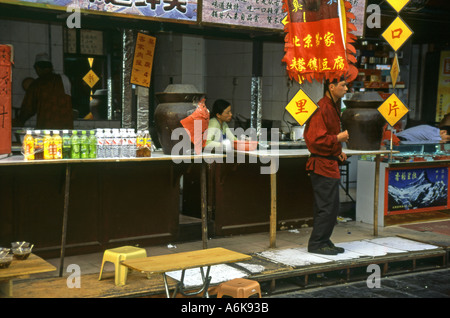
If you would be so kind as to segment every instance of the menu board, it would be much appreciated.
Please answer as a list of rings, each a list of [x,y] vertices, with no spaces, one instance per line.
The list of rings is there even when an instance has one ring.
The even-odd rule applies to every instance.
[[[202,3],[202,22],[241,26],[248,27],[274,29],[278,29],[282,30],[284,28],[282,21],[286,14],[282,9],[283,4],[282,0],[209,0]]]
[[[80,31],[80,50],[79,54],[94,55],[103,55],[103,32],[94,30],[82,29]],[[64,53],[77,54],[77,29],[66,29],[64,39]]]
[[[0,0],[0,2],[16,3],[22,5],[28,3],[34,7],[48,8],[53,6],[70,7],[82,10],[87,10],[110,13],[114,15],[127,15],[145,17],[149,17],[180,20],[197,21],[197,0],[94,0],[96,1],[88,0],[10,0],[4,1]]]
[[[80,54],[97,55],[103,55],[103,31],[89,30],[81,29],[80,36]]]

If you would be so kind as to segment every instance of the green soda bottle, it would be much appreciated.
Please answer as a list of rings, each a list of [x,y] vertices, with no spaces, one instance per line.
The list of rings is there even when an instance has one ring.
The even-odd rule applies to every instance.
[[[97,138],[95,135],[95,131],[93,130],[90,131],[89,142],[89,158],[96,158],[97,156]]]
[[[86,159],[89,158],[89,140],[88,138],[85,130],[82,131],[82,135],[80,138],[80,156],[82,159]]]
[[[80,139],[77,134],[77,132],[75,129],[72,133],[71,142],[71,158],[74,159],[79,159],[80,157]]]
[[[68,130],[63,130],[63,138],[62,136],[63,143],[62,147],[64,148],[62,150],[63,154],[63,159],[67,159],[71,158],[71,138]]]

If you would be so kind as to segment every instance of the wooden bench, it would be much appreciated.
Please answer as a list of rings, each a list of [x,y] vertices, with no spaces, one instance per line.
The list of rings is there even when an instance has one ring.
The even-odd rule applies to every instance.
[[[174,298],[179,291],[183,296],[190,296],[199,294],[204,291],[204,297],[209,297],[208,293],[208,289],[211,279],[209,275],[211,266],[216,265],[250,260],[251,256],[245,254],[239,253],[222,248],[213,248],[165,255],[163,255],[122,261],[122,265],[126,266],[134,270],[139,271],[148,275],[157,274],[162,274],[165,286],[166,296],[170,299],[169,287],[165,273],[182,270],[181,278],[176,287],[173,293]],[[203,284],[197,292],[186,293],[184,284],[185,270],[193,268],[200,268]],[[206,274],[204,274],[203,267],[207,267]]]

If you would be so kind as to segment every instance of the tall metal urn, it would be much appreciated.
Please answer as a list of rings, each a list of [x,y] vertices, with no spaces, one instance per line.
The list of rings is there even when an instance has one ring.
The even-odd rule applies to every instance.
[[[183,127],[180,122],[183,119],[187,117],[194,112],[197,106],[195,102],[205,95],[199,92],[195,86],[186,84],[170,84],[162,93],[156,93],[156,96],[159,103],[155,110],[155,123],[158,135],[158,138],[164,154],[170,155],[174,146],[183,139],[189,141],[189,137],[186,131],[180,130],[182,134],[179,138],[172,140],[172,133],[175,129]]]
[[[383,131],[383,126],[385,125],[386,121],[377,109],[384,101],[377,92],[359,92],[354,94],[349,100],[344,100],[346,107],[342,114],[341,121],[343,130],[348,130],[349,136],[349,140],[346,146],[350,149],[363,150],[379,150],[382,139]]]

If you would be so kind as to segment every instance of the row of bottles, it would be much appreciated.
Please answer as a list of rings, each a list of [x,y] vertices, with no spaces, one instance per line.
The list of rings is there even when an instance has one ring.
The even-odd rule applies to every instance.
[[[103,130],[97,130],[97,146],[98,158],[126,158],[147,157],[151,157],[152,140],[148,130],[141,130],[136,134],[134,129],[109,129]]]
[[[28,129],[23,142],[23,153],[26,160],[75,159],[114,158],[123,158],[150,157],[152,143],[148,130],[139,131],[137,135],[133,129],[97,129],[96,131],[92,130],[88,132],[84,130],[80,131],[74,130],[69,135],[69,130],[62,130],[62,137],[59,130],[45,130],[42,136],[40,130],[32,131]]]

